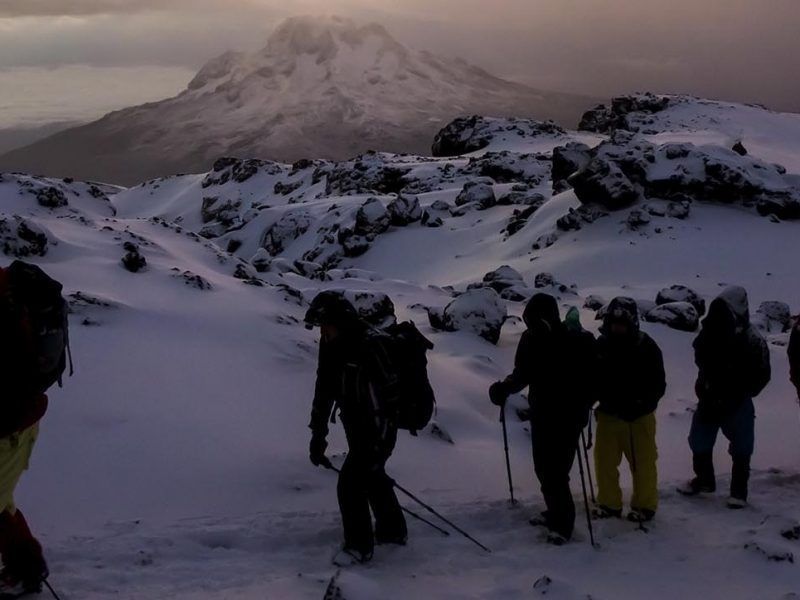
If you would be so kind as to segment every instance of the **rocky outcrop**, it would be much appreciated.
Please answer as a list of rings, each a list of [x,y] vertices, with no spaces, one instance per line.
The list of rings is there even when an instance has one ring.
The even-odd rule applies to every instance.
[[[584,114],[579,125],[579,130],[600,133],[611,133],[619,129],[633,131],[638,131],[648,124],[648,116],[662,111],[669,107],[672,102],[670,98],[649,93],[643,93],[616,97],[612,99],[610,106],[599,105]]]
[[[436,136],[432,148],[432,156],[437,157],[457,156],[481,150],[497,139],[504,138],[508,139],[519,138],[556,137],[567,133],[562,128],[551,121],[538,121],[526,119],[511,118],[507,119],[483,117],[475,115],[456,119],[443,128]]]
[[[429,308],[428,315],[431,326],[442,331],[468,331],[479,336],[493,344],[497,344],[503,324],[507,318],[507,310],[499,295],[493,289],[484,288],[470,290],[458,296],[443,309]]]
[[[657,306],[648,311],[643,314],[645,320],[649,322],[661,323],[673,329],[688,332],[693,332],[697,330],[699,323],[699,314],[693,305],[688,302],[669,302]]]
[[[5,255],[17,258],[25,258],[33,256],[43,256],[47,254],[49,247],[49,236],[46,230],[32,221],[18,216],[0,216],[0,243]]]
[[[673,285],[659,291],[655,300],[657,305],[661,305],[678,302],[685,302],[691,304],[695,309],[699,316],[703,316],[706,311],[706,302],[695,290],[683,285]]]
[[[619,210],[649,198],[673,202],[665,209],[670,217],[685,218],[688,214],[688,204],[692,199],[696,200],[757,207],[762,215],[775,215],[780,218],[800,218],[800,179],[786,174],[784,169],[748,156],[742,156],[727,148],[673,143],[656,145],[628,132],[617,132],[610,139],[591,151],[591,159],[587,165],[568,179],[579,199],[584,204],[598,204],[609,210]]]

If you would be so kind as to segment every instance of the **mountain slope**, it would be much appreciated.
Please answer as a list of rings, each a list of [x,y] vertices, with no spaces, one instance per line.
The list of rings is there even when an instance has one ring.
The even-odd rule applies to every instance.
[[[218,156],[231,155],[290,161],[309,156],[342,159],[373,148],[397,152],[427,152],[434,132],[450,120],[463,114],[528,115],[574,124],[589,102],[577,96],[545,93],[495,77],[460,60],[449,60],[403,47],[381,25],[360,25],[342,18],[297,17],[280,25],[262,50],[251,55],[229,52],[209,62],[178,97],[114,112],[93,123],[67,131],[0,157],[0,169],[28,171],[133,184],[163,174],[204,171]]]
[[[800,494],[798,416],[795,394],[788,380],[784,326],[757,312],[763,301],[781,301],[798,309],[797,249],[800,221],[761,216],[738,192],[762,180],[800,189],[791,173],[779,182],[765,160],[797,161],[791,138],[794,116],[679,98],[681,109],[645,132],[590,133],[569,131],[528,120],[479,119],[456,136],[467,144],[477,135],[480,151],[446,158],[371,153],[351,161],[289,164],[221,159],[209,173],[162,178],[126,190],[5,173],[0,180],[0,246],[5,253],[24,252],[65,283],[74,310],[71,320],[77,375],[54,391],[30,471],[24,476],[17,499],[46,545],[54,585],[68,598],[321,599],[335,571],[328,561],[340,538],[334,475],[308,464],[308,414],[314,383],[317,337],[300,324],[309,300],[321,289],[344,289],[364,297],[389,295],[398,318],[413,320],[435,344],[429,371],[439,399],[435,425],[414,438],[403,433],[388,468],[391,476],[495,550],[490,556],[454,534],[447,538],[413,520],[408,548],[379,548],[371,565],[341,573],[336,580],[346,600],[425,598],[488,600],[546,595],[556,599],[627,598],[723,597],[738,600],[796,598]],[[576,467],[572,484],[579,510],[576,541],[558,549],[543,543],[541,531],[527,523],[543,506],[531,465],[529,427],[510,408],[508,426],[517,508],[510,509],[498,412],[486,397],[489,384],[509,371],[522,327],[524,300],[536,291],[554,293],[561,307],[578,306],[585,326],[596,333],[595,308],[618,294],[633,296],[648,314],[660,289],[675,284],[689,285],[707,302],[728,282],[748,287],[754,318],[770,342],[774,378],[758,401],[751,508],[734,514],[723,507],[731,463],[721,439],[716,451],[721,495],[692,501],[673,491],[690,474],[691,458],[686,439],[695,405],[691,334],[648,320],[642,326],[663,348],[669,387],[657,413],[661,507],[648,535],[625,522],[595,522],[600,549],[589,548]],[[619,144],[635,163],[666,137],[674,159],[652,153],[655,174],[705,156],[742,174],[715,197],[684,198],[690,209],[676,214],[663,209],[672,199],[642,196],[625,208],[602,212],[570,189],[553,194],[552,172],[565,148],[597,152],[601,145]],[[471,333],[436,330],[427,315],[485,282],[484,274],[506,264],[521,276],[497,301],[509,313],[496,346]],[[714,118],[751,132],[766,118],[777,126],[752,145],[752,159],[729,153],[727,133],[713,133]],[[126,241],[136,245],[148,266],[135,274],[121,267]],[[338,463],[346,447],[340,425],[332,428],[330,455]],[[524,407],[525,399],[515,396],[510,407]],[[497,204],[484,200],[490,188]]]

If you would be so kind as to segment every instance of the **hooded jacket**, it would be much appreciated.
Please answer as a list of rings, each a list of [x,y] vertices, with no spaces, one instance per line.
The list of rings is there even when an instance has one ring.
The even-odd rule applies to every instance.
[[[22,374],[30,373],[30,365],[35,364],[33,341],[29,322],[25,315],[11,308],[9,296],[9,278],[7,269],[0,268],[0,331],[4,340],[0,347],[0,378],[4,383],[4,390],[0,402],[0,439],[27,429],[41,420],[47,410],[48,400],[46,394],[32,394],[21,385],[22,381],[27,381],[31,378]]]
[[[390,359],[385,335],[359,322],[352,322],[336,340],[320,342],[316,385],[309,426],[315,438],[323,439],[327,436],[334,409],[338,408],[345,431],[350,451],[388,458],[396,443],[397,429],[397,410],[399,399],[399,388],[396,374]]]
[[[800,317],[798,317],[792,331],[788,348],[788,353],[790,368],[790,376],[792,382],[798,390],[799,395],[800,393]]]
[[[769,382],[771,375],[769,350],[765,340],[750,321],[748,299],[744,288],[733,286],[723,291],[711,304],[701,330],[694,342],[695,360],[698,370],[696,387],[699,403],[698,410],[701,415],[712,418],[724,416],[733,412],[745,401],[756,397]]]
[[[545,294],[535,294],[524,309],[523,318],[528,329],[522,334],[516,353],[514,371],[502,383],[505,393],[517,393],[529,386],[529,400],[532,418],[562,419],[583,426],[587,421],[589,408],[595,402],[591,384],[595,368],[595,340],[592,334],[578,327],[567,328],[560,320],[557,302],[552,296]]]
[[[640,330],[638,307],[633,299],[621,297],[612,300],[605,314],[598,345],[597,386],[600,405],[598,411],[627,421],[632,422],[655,411],[666,390],[666,381],[662,354],[658,346],[650,336]],[[611,331],[615,322],[627,325],[628,333],[622,336]]]

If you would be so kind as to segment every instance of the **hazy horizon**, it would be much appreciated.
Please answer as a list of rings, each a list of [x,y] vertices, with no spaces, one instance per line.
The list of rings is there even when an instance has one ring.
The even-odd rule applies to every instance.
[[[204,62],[228,49],[252,50],[261,46],[279,20],[297,14],[335,13],[384,24],[400,41],[412,47],[463,58],[492,72],[542,89],[603,97],[639,90],[693,94],[736,101],[761,103],[777,110],[800,111],[800,41],[794,30],[800,19],[800,5],[793,0],[771,0],[768,8],[751,0],[697,1],[680,0],[658,7],[635,0],[616,0],[594,4],[572,0],[500,0],[487,12],[478,0],[453,1],[305,0],[281,3],[271,0],[7,0],[0,4],[0,128],[38,126],[57,121],[88,121],[114,109],[171,96],[180,91]]]

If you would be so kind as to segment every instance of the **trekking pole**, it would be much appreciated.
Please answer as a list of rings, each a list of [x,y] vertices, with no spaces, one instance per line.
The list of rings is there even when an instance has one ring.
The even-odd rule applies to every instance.
[[[56,600],[61,600],[60,598],[54,589],[48,581],[47,579],[43,579],[43,582],[54,598]]]
[[[502,425],[503,438],[504,442],[505,459],[506,463],[511,505],[516,506],[517,502],[514,496],[514,492],[511,469],[509,453],[508,438],[505,411],[505,403],[500,409],[500,421]]]
[[[590,541],[593,548],[596,547],[590,510],[589,506],[583,462],[583,459],[581,455],[580,449],[578,449],[578,462],[583,494],[585,510],[586,514],[588,529],[590,537]]]
[[[405,507],[401,506],[402,511],[407,514],[411,517],[424,523],[441,533],[445,536],[450,536],[450,532],[437,525],[433,523],[427,519]],[[336,472],[336,473],[340,473],[340,469],[337,468],[331,464],[328,468]]]
[[[590,447],[587,443],[585,433],[583,430],[581,433],[581,440],[583,448],[584,455],[586,467],[587,476],[589,484],[589,488],[591,495],[592,504],[596,504],[596,498],[593,479],[592,472],[589,460],[589,447]]]
[[[462,535],[488,553],[493,551],[478,541],[462,529],[436,511],[428,505],[423,502],[412,493],[393,481],[393,486],[398,490],[427,510]]]

